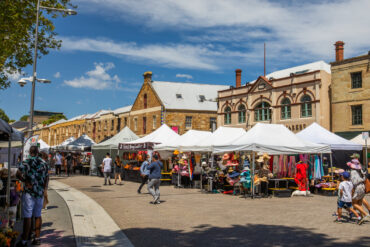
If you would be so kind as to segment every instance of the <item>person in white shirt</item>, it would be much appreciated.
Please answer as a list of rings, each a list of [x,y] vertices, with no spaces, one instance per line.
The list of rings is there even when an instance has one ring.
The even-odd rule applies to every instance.
[[[107,153],[105,158],[103,159],[102,164],[104,176],[104,185],[107,185],[107,179],[108,181],[110,186],[111,184],[110,177],[112,169],[112,160],[109,153]]]
[[[60,176],[61,174],[62,158],[62,157],[59,152],[57,152],[54,158],[55,165],[56,175]]]
[[[351,181],[349,181],[350,175],[348,172],[344,172],[343,171],[342,176],[343,181],[339,184],[339,198],[338,203],[337,218],[335,221],[340,223],[343,221],[341,220],[342,214],[342,208],[346,208],[347,212],[352,212],[357,217],[360,222],[361,218],[357,212],[353,209],[352,203],[353,185]]]

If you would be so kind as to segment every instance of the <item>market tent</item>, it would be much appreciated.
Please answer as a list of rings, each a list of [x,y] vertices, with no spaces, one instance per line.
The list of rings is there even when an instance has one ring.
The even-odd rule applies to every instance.
[[[271,124],[257,123],[256,125],[239,138],[232,142],[214,146],[214,153],[220,153],[232,151],[250,151],[267,153],[272,155],[277,154],[289,154],[312,153],[330,153],[330,146],[326,145],[312,143],[301,139],[283,125],[281,124]]]
[[[119,149],[122,150],[135,150],[152,149],[152,148],[155,144],[159,144],[169,142],[173,140],[174,139],[179,137],[180,136],[165,124],[162,125],[162,126],[153,132],[139,139],[130,142],[122,143],[119,144]]]
[[[362,145],[362,147],[365,147],[366,146],[365,141],[362,137],[362,134],[360,134],[358,135],[352,139],[351,138],[351,142],[352,142]],[[367,141],[367,148],[370,148],[370,138],[368,138]]]
[[[93,152],[95,150],[102,150],[100,149],[108,150],[113,149],[117,150],[118,148],[118,144],[120,143],[133,141],[139,139],[139,138],[131,129],[126,126],[126,127],[122,129],[119,133],[107,140],[98,144],[93,145],[92,148]]]
[[[76,140],[75,137],[72,137],[74,136],[68,138],[60,144],[55,146],[52,146],[52,149],[61,150],[65,150],[67,149],[67,145]]]
[[[246,133],[246,131],[242,128],[224,127],[220,127],[215,131],[208,137],[198,141],[193,145],[188,147],[183,147],[182,151],[206,152],[212,152],[213,150],[213,146],[218,146],[227,144],[231,143]]]
[[[185,149],[187,150],[192,149],[196,143],[205,139],[209,138],[212,134],[212,132],[206,131],[192,130],[188,130],[186,133],[174,139],[164,143],[155,146],[153,150],[162,151],[172,151],[177,149],[181,151]]]
[[[333,133],[324,128],[315,122],[303,130],[296,134],[298,137],[304,140],[314,143],[319,144],[330,145],[331,149],[334,150],[362,150],[362,146],[361,145],[348,140]]]
[[[96,144],[95,143],[88,135],[84,134],[72,142],[67,145],[67,150],[74,151],[87,151],[91,150],[92,145]]]
[[[39,146],[39,150],[40,152],[44,152],[49,153],[50,146],[45,142],[41,139],[38,140]]]

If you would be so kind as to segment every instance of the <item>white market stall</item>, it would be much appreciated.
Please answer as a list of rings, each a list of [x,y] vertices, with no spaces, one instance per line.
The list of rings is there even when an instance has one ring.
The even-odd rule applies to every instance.
[[[41,152],[49,153],[50,146],[44,141],[42,139],[38,139],[39,149],[40,153]]]
[[[76,138],[72,136],[68,138],[60,144],[58,145],[52,146],[51,149],[56,150],[65,150],[67,149],[67,145],[76,140]]]
[[[88,135],[84,134],[78,138],[72,142],[71,142],[65,146],[67,146],[67,150],[72,151],[90,151],[92,146],[95,144],[96,144]]]
[[[300,138],[306,141],[312,142],[312,143],[328,145],[330,146],[332,153],[330,157],[335,167],[338,167],[344,169],[346,168],[346,163],[351,159],[350,157],[354,152],[358,152],[362,151],[362,145],[355,143],[337,135],[329,131],[318,124],[314,122],[309,126],[303,130],[296,134]]]

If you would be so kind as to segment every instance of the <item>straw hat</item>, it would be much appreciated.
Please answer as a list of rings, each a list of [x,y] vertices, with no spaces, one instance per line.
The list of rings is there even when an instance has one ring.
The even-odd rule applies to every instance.
[[[356,153],[353,153],[350,157],[354,159],[359,159],[360,158],[360,154]]]
[[[257,161],[258,162],[264,162],[264,160],[269,160],[271,157],[266,153],[265,152],[262,156],[261,155]]]

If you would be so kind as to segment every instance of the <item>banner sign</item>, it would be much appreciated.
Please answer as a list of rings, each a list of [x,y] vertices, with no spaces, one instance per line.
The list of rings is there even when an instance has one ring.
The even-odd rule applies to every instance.
[[[119,143],[118,148],[120,150],[132,151],[143,150],[152,150],[155,143],[149,142],[145,142],[147,143],[134,143],[130,144],[126,143]]]
[[[28,158],[29,154],[29,150],[31,146],[38,146],[38,141],[39,135],[35,135],[30,137],[25,141],[25,143],[23,151],[23,160],[26,160]]]
[[[362,139],[365,140],[369,139],[369,132],[362,132]]]

